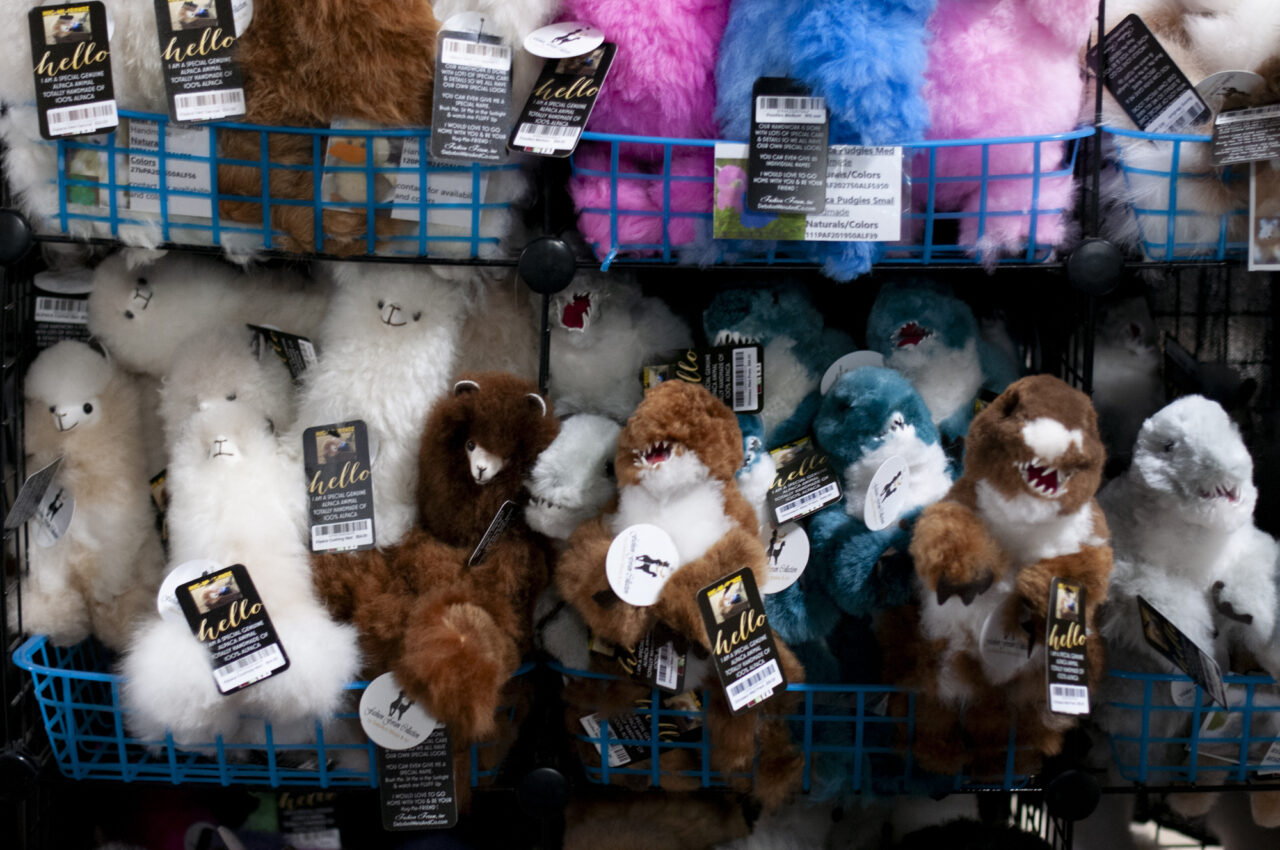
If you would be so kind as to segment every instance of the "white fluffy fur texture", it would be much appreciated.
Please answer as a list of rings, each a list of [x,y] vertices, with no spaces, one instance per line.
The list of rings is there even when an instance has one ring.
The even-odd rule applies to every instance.
[[[1105,308],[1099,321],[1095,342],[1093,388],[1092,400],[1098,413],[1099,429],[1109,458],[1126,457],[1130,454],[1142,423],[1160,408],[1164,400],[1164,390],[1160,372],[1161,357],[1158,346],[1158,331],[1144,298],[1131,298]]]
[[[178,744],[208,743],[215,734],[228,735],[238,727],[240,713],[265,716],[274,723],[299,724],[331,714],[341,703],[344,685],[356,675],[360,665],[354,628],[333,622],[315,594],[304,540],[305,492],[293,463],[282,449],[263,414],[250,405],[222,400],[194,413],[178,432],[168,472],[170,559],[175,565],[201,557],[223,564],[245,564],[291,663],[286,671],[225,697],[216,693],[209,654],[186,628],[155,619],[126,654],[122,666],[126,681],[122,696],[132,733],[146,740],[158,740],[170,727]]]
[[[431,405],[450,388],[454,376],[461,328],[475,295],[467,281],[443,279],[432,266],[336,263],[324,267],[337,286],[317,338],[320,362],[304,375],[295,423],[288,438],[288,450],[301,456],[301,433],[309,427],[356,419],[364,419],[377,452],[372,460],[375,533],[380,547],[395,545],[416,521],[417,460],[422,428]]]
[[[642,295],[640,285],[629,279],[597,272],[580,273],[566,289],[552,297],[549,392],[560,412],[593,412],[622,420],[630,416],[644,394],[639,378],[640,369],[658,355],[692,345],[692,334],[686,322],[674,314],[661,299]],[[566,314],[578,312],[573,306],[576,298],[589,300],[589,310],[582,314],[583,325],[579,330],[565,325]]]
[[[539,336],[541,311],[540,298],[506,269],[501,269],[494,275],[482,274],[474,277],[477,290],[475,306],[463,325],[459,342],[456,372],[502,371],[536,382],[538,378],[540,345]],[[464,267],[456,271],[481,272]]]
[[[92,632],[108,647],[122,648],[138,619],[153,607],[163,565],[163,556],[150,502],[143,449],[138,432],[138,394],[132,380],[86,344],[64,340],[40,354],[28,370],[25,383],[25,407],[27,470],[32,473],[60,456],[64,458],[54,485],[64,487],[74,498],[74,515],[65,535],[48,549],[34,544],[28,548],[30,571],[22,591],[25,630],[46,633],[59,645],[74,644]]]
[[[187,254],[168,254],[149,266],[131,269],[129,255],[125,251],[107,258],[94,270],[93,287],[89,301],[89,330],[126,369],[158,377],[165,375],[179,350],[206,330],[255,324],[272,326],[313,339],[328,302],[328,288],[289,271],[261,269],[249,272],[215,259]]]
[[[678,554],[676,569],[700,557],[734,527],[733,521],[725,512],[724,483],[712,477],[710,471],[695,452],[677,444],[670,459],[653,468],[642,469],[637,483],[620,489],[617,512],[607,517],[607,524],[615,535],[633,525],[644,523],[658,526],[672,538]]]
[[[984,376],[975,338],[967,340],[963,348],[946,353],[948,349],[940,335],[933,334],[914,346],[895,348],[885,360],[885,365],[901,373],[910,381],[926,404],[936,425],[957,414],[962,407],[972,404],[983,384]]]
[[[621,426],[610,418],[589,414],[577,414],[565,419],[555,440],[538,456],[527,485],[531,497],[524,513],[529,527],[556,542],[565,542],[580,524],[597,516],[617,492],[613,463]]]

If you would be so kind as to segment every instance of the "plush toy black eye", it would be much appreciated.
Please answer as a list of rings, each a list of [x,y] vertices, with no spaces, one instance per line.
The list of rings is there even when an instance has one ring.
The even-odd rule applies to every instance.
[[[234,391],[226,396],[226,401],[236,401],[237,395]]]
[[[378,309],[382,309],[385,305],[385,301],[380,299],[377,303],[377,305]]]
[[[148,285],[148,280],[144,277],[137,278],[137,283],[142,286]]]
[[[93,405],[90,403],[85,403],[83,406],[83,410],[86,415],[93,413]]]
[[[611,459],[606,461],[605,468],[606,476],[611,479],[614,479],[616,474],[614,461]]]
[[[1176,441],[1170,441],[1164,444],[1164,452],[1172,452],[1176,444]]]
[[[474,451],[476,448],[476,444],[474,440],[468,440],[466,444],[466,451]]]
[[[49,408],[49,411],[56,414],[56,406],[51,405]]]
[[[132,320],[136,315],[130,310],[124,311],[124,316],[128,319]]]
[[[419,320],[421,316],[422,315],[420,311],[419,312],[415,312],[412,317],[414,322],[419,321]]]

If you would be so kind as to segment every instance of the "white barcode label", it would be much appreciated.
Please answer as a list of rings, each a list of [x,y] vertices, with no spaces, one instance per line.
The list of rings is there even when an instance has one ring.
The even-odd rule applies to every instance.
[[[298,341],[299,350],[307,369],[311,369],[318,364],[318,360],[314,345],[308,340],[304,338],[299,338]]]
[[[658,687],[668,690],[675,690],[678,683],[678,654],[671,643],[667,643],[659,647],[657,652],[656,667],[654,678],[655,683]]]
[[[213,120],[245,114],[245,97],[243,89],[238,88],[187,94],[178,94],[174,96],[174,110],[177,121],[192,121]]]
[[[374,543],[372,520],[361,519],[347,522],[333,523],[313,526],[311,530],[312,550],[316,552],[350,548]]]
[[[812,509],[814,505],[836,500],[839,496],[839,485],[833,482],[806,495],[778,506],[775,511],[779,526]]]
[[[213,673],[219,690],[225,693],[268,677],[276,670],[284,666],[285,660],[278,644],[272,643],[264,648],[244,656],[224,666],[214,669]]]
[[[118,125],[117,105],[115,99],[93,103],[52,109],[47,112],[47,122],[50,136],[58,136],[86,134],[114,128]]]
[[[733,683],[725,690],[733,711],[768,697],[772,694],[775,687],[784,681],[776,659],[769,662],[745,678]]]
[[[536,152],[562,150],[573,150],[576,145],[581,131],[579,127],[522,123],[519,128],[514,141],[514,146],[532,149]]]
[[[632,759],[624,747],[620,744],[611,743],[608,747],[608,763],[611,768],[621,767],[629,763]],[[580,718],[580,723],[590,737],[599,739],[601,733],[600,714],[593,714]],[[600,744],[597,740],[596,745],[597,750],[602,749]]]
[[[341,836],[339,829],[333,829],[304,832],[285,833],[284,836],[289,846],[299,848],[307,848],[307,850],[342,850]]]
[[[814,97],[770,95],[764,95],[756,97],[756,123],[787,123],[820,124],[826,121],[827,116],[824,97]]]
[[[1205,112],[1206,106],[1195,89],[1188,89],[1175,101],[1152,120],[1144,130],[1153,133],[1179,133],[1195,125],[1199,117]]]
[[[738,412],[751,412],[759,409],[759,398],[757,378],[757,363],[756,348],[734,349],[732,356],[733,375],[732,379],[733,399],[733,411]]]
[[[1083,715],[1089,713],[1089,705],[1088,688],[1084,686],[1053,684],[1050,687],[1050,710],[1055,713]]]
[[[512,49],[506,45],[467,41],[452,38],[443,40],[442,63],[504,71],[512,66]]]
[[[88,299],[59,298],[44,296],[37,296],[35,303],[35,310],[34,317],[36,322],[50,322],[81,325],[86,325],[88,321]]]

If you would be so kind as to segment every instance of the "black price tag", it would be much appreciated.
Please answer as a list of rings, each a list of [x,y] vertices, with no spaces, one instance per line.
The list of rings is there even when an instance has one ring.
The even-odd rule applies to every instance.
[[[748,169],[747,209],[757,212],[821,213],[825,209],[828,147],[828,117],[824,98],[811,96],[807,87],[791,79],[765,77],[757,80],[752,91],[752,117]]]
[[[259,361],[267,350],[273,351],[288,369],[295,383],[299,383],[302,374],[318,362],[315,347],[307,337],[288,333],[272,328],[248,324],[249,329],[255,333],[252,342],[253,352]]]
[[[456,824],[458,815],[451,738],[446,726],[438,726],[424,742],[410,749],[394,750],[377,747],[376,767],[379,783],[383,828],[389,831],[450,828]]]
[[[603,641],[593,634],[590,639],[590,647],[592,651],[613,660],[622,672],[649,687],[656,687],[670,694],[680,693],[684,687],[684,680],[687,663],[687,640],[660,621],[631,649],[620,647]]]
[[[1050,588],[1046,640],[1047,661],[1046,668],[1049,709],[1055,713],[1074,715],[1086,715],[1090,712],[1088,685],[1087,649],[1088,643],[1086,624],[1085,588],[1076,583],[1053,578]]]
[[[775,641],[751,569],[744,568],[698,591],[697,600],[712,649],[711,656],[733,714],[739,714],[764,702],[785,689],[786,681],[781,669]]]
[[[608,749],[609,768],[616,768],[643,763],[651,758],[652,747],[633,743],[618,743],[622,741],[653,741],[653,722],[652,701],[646,698],[636,701],[634,712],[620,713],[607,719]],[[700,739],[702,703],[696,692],[689,691],[662,698],[660,705],[657,740],[661,743],[693,743]],[[592,714],[580,718],[580,724],[591,738],[602,738],[602,714]],[[603,748],[602,744],[596,743],[598,753]]]
[[[482,563],[486,557],[489,549],[507,529],[518,515],[518,505],[513,500],[506,500],[495,515],[485,533],[468,560],[468,566],[473,567]]]
[[[508,156],[506,144],[511,96],[512,48],[496,37],[464,32],[447,31],[439,33],[430,142],[431,156],[436,159],[491,163],[504,163]]]
[[[777,462],[776,476],[766,496],[768,506],[777,526],[806,517],[840,500],[843,494],[839,478],[829,467],[828,456],[816,448],[807,439],[771,452]]]
[[[1214,659],[1197,645],[1164,615],[1139,595],[1137,601],[1144,637],[1149,645],[1161,655],[1181,670],[1203,689],[1209,698],[1225,708],[1228,704],[1220,667]]]
[[[1280,104],[1219,113],[1215,120],[1212,147],[1212,162],[1216,167],[1247,162],[1268,160],[1280,157]]]
[[[52,139],[114,130],[118,124],[117,104],[114,95],[105,5],[99,0],[62,6],[39,6],[30,10],[28,17],[39,126],[42,137]]]
[[[51,486],[64,457],[60,456],[52,462],[33,473],[25,480],[4,520],[3,527],[6,531],[17,529],[35,515]]]
[[[308,485],[310,539],[312,552],[365,550],[374,547],[375,536],[369,444],[366,425],[361,419],[346,422],[309,428],[303,433],[303,448]]]
[[[689,349],[680,354],[675,362],[646,366],[641,371],[642,386],[646,389],[666,380],[677,379],[703,385],[736,413],[759,413],[763,407],[764,391],[763,374],[764,368],[763,347],[757,344],[723,346],[704,349]]]
[[[201,577],[177,588],[176,597],[194,635],[209,648],[214,664],[213,675],[220,694],[226,695],[282,672],[288,668],[289,661],[245,567],[237,564]]]
[[[608,42],[581,56],[547,60],[511,134],[508,146],[509,150],[561,158],[569,156],[575,150],[616,53],[617,45]]]
[[[1130,14],[1112,29],[1103,39],[1106,61],[1105,85],[1128,115],[1141,130],[1154,133],[1178,133],[1209,119],[1212,112],[1185,74],[1172,59],[1138,14]]]
[[[154,0],[161,57],[170,116],[176,122],[196,122],[217,120],[245,114],[246,106],[242,75],[234,56],[237,36],[231,0]]]

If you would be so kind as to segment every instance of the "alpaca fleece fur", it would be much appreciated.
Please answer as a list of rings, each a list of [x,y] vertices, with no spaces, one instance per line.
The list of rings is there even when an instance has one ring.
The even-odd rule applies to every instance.
[[[137,622],[152,608],[164,561],[151,510],[144,454],[138,430],[138,395],[133,381],[92,348],[80,342],[63,341],[40,353],[25,375],[25,448],[28,470],[37,471],[61,455],[64,460],[52,485],[64,488],[74,500],[73,517],[65,535],[47,549],[35,542],[28,548],[29,570],[22,589],[23,626],[30,633],[46,633],[56,645],[72,645],[92,634],[114,650],[122,649]],[[17,623],[16,595],[10,599],[12,622]]]
[[[532,383],[500,373],[467,373],[453,391],[434,405],[423,430],[418,458],[418,523],[397,547],[359,553],[356,557],[315,556],[316,583],[331,612],[358,625],[370,672],[394,671],[398,682],[436,718],[449,725],[459,744],[494,736],[499,693],[530,645],[532,607],[537,593],[547,582],[547,555],[543,542],[518,519],[494,542],[481,563],[468,567],[468,560],[504,501],[518,499],[536,458],[554,439],[560,424]],[[472,477],[469,443],[503,461],[501,469],[480,484]]]
[[[475,302],[463,325],[458,346],[457,371],[499,371],[536,381],[539,374],[541,299],[519,280],[502,270],[502,274],[492,276],[475,269],[473,278],[476,289]],[[435,271],[442,272],[451,267],[438,266]],[[457,271],[474,271],[463,267]]]
[[[1011,722],[1016,725],[1017,743],[1049,756],[1061,750],[1063,733],[1075,724],[1074,718],[1049,712],[1045,695],[1044,644],[1050,581],[1055,577],[1078,581],[1086,593],[1086,623],[1106,597],[1112,559],[1105,518],[1093,498],[1100,482],[1105,458],[1089,398],[1056,378],[1042,375],[1019,379],[974,418],[966,442],[965,471],[945,499],[926,508],[917,520],[909,551],[914,560],[921,602],[916,627],[910,612],[888,620],[882,633],[891,657],[886,663],[903,684],[919,689],[915,753],[923,768],[952,773],[970,760],[978,772],[1003,768]],[[1016,629],[1019,607],[1030,612],[1036,647],[1027,663],[1012,673],[991,670],[979,652],[980,631],[988,616],[999,616],[1006,628]],[[1091,683],[1096,683],[1102,668],[1098,640],[1087,645]],[[1026,463],[1043,468],[1041,482],[1052,475],[1053,486],[1034,487]]]
[[[613,419],[591,414],[578,414],[563,418],[558,436],[539,456],[531,471],[527,484],[529,502],[525,509],[525,516],[530,528],[554,541],[566,541],[579,525],[597,516],[616,495],[616,477],[614,463],[620,426]]]

